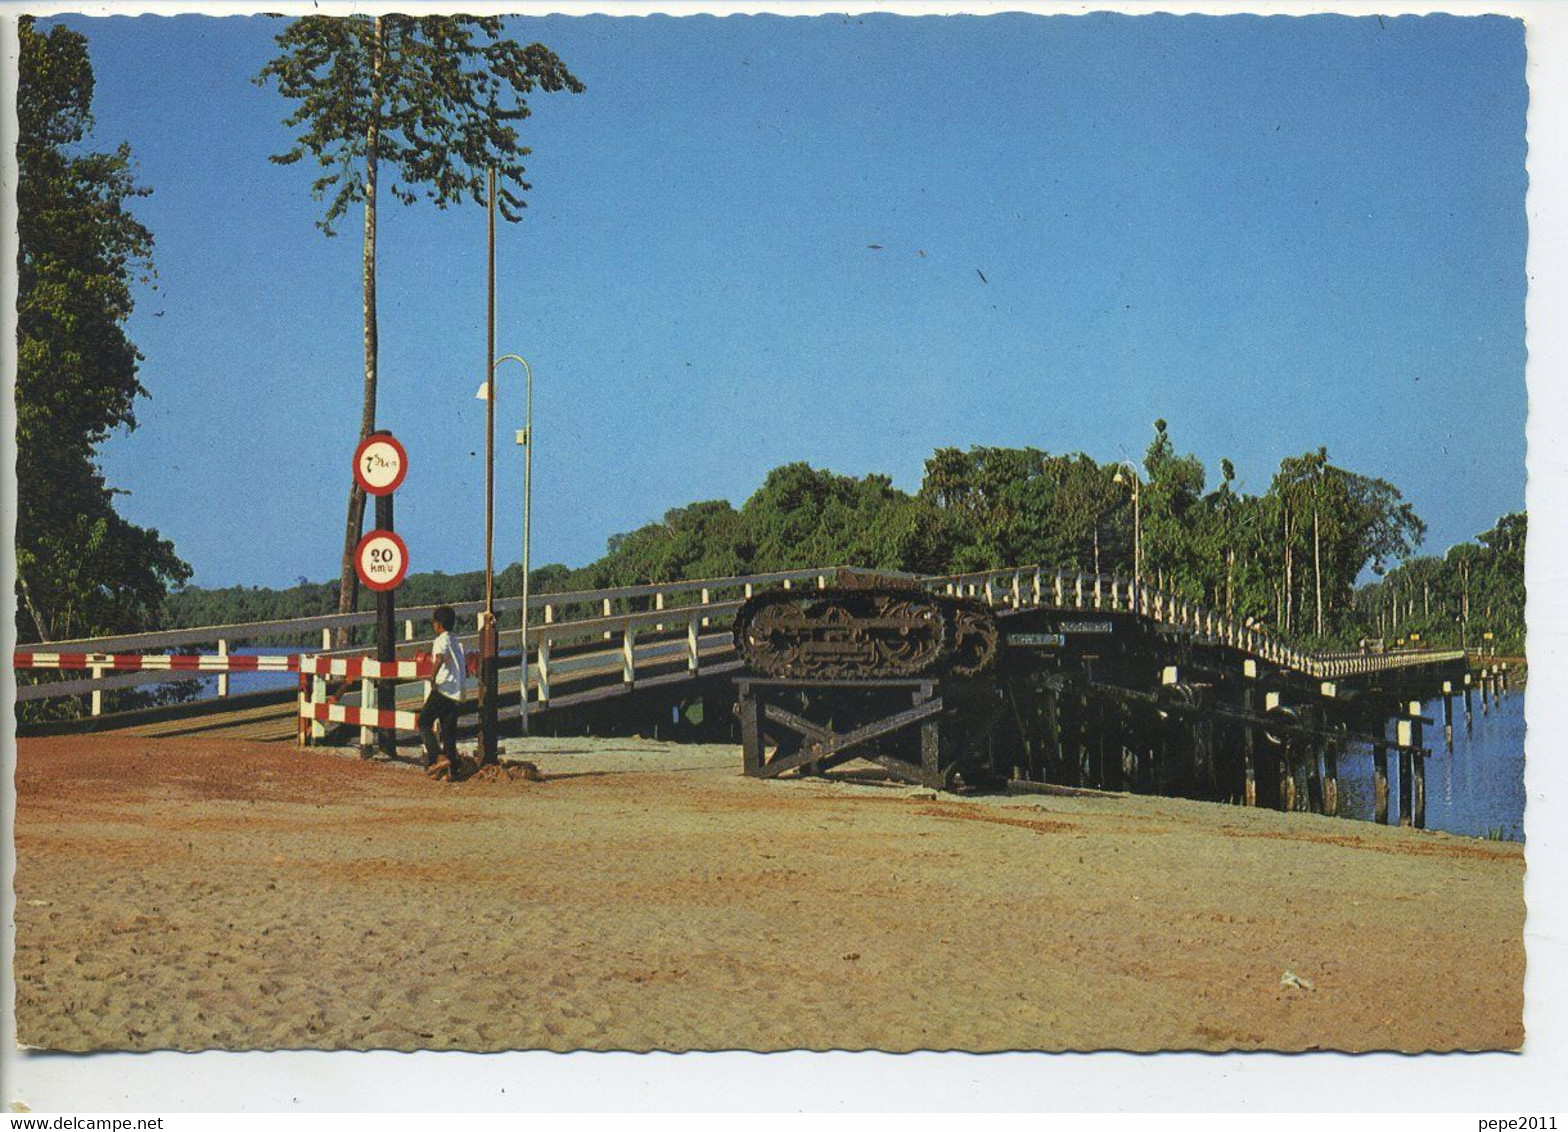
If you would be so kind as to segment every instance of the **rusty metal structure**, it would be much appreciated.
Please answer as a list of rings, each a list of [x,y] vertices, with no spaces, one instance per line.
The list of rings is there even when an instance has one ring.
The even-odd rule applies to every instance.
[[[1419,826],[1425,823],[1425,756],[1419,700],[1442,688],[1447,736],[1452,736],[1452,690],[1468,682],[1464,654],[1302,654],[1177,599],[1114,579],[1035,579],[1028,588],[1017,573],[933,581],[840,574],[833,585],[759,593],[741,607],[734,621],[735,647],[746,672],[735,679],[747,775],[822,774],[861,759],[902,780],[934,788],[1049,785],[1168,794],[1336,814],[1340,810],[1338,761],[1353,749],[1371,752],[1378,821],[1389,821],[1390,756],[1398,757],[1399,820]]]
[[[995,669],[1001,639],[993,611],[982,602],[934,593],[901,579],[843,574],[835,586],[814,590],[776,590],[754,596],[736,614],[733,631],[737,650],[750,672],[777,679],[871,680],[942,676],[974,677]]]
[[[736,680],[747,774],[774,778],[791,770],[816,775],[852,759],[864,759],[907,781],[936,788],[993,781],[1006,776],[990,757],[990,734],[1004,706],[996,679],[1003,641],[994,610],[981,601],[931,592],[915,580],[844,572],[834,586],[810,590],[776,590],[754,596],[737,612],[734,623],[735,646],[749,674]],[[765,731],[783,738],[769,758],[765,751]]]

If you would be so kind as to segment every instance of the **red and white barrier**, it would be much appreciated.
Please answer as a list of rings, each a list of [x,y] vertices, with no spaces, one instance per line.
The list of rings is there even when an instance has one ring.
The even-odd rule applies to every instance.
[[[232,672],[255,671],[300,671],[301,660],[315,660],[296,655],[188,654],[112,654],[32,652],[16,651],[13,657],[13,667],[68,670],[159,671]]]
[[[330,676],[348,679],[385,679],[428,680],[434,675],[435,665],[433,658],[426,654],[412,659],[383,662],[367,658],[338,658],[315,656],[299,656],[298,671],[305,675]]]
[[[13,657],[14,668],[123,671],[178,671],[226,673],[254,671],[275,672],[299,672],[306,675],[332,676],[348,679],[429,679],[434,673],[434,661],[427,656],[388,662],[365,658],[337,658],[298,654],[284,655],[202,654],[118,654],[18,652]]]
[[[418,712],[359,708],[331,703],[316,703],[301,700],[300,708],[302,719],[319,723],[338,723],[356,725],[366,728],[390,728],[412,731],[418,728]]]
[[[327,724],[359,725],[361,745],[373,743],[375,729],[418,730],[418,712],[363,706],[374,702],[376,680],[432,680],[436,666],[434,658],[425,653],[413,658],[384,662],[364,657],[344,658],[301,656],[299,667],[301,688],[299,700],[300,740],[302,744],[310,737],[324,738]],[[329,678],[359,681],[362,706],[354,707],[337,703],[329,694]]]

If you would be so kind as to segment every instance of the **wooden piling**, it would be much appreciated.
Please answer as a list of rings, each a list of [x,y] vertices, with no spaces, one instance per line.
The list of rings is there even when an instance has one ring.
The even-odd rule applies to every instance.
[[[1375,822],[1387,825],[1389,814],[1388,756],[1386,743],[1374,743],[1372,748],[1374,780],[1374,798]]]
[[[1325,743],[1318,739],[1312,738],[1306,761],[1306,807],[1308,812],[1327,814],[1326,787],[1326,778],[1324,769]]]
[[[1419,829],[1426,829],[1426,758],[1417,753],[1413,758],[1413,827]]]
[[[1398,780],[1399,800],[1399,823],[1402,827],[1411,825],[1413,765],[1410,748],[1412,742],[1413,724],[1411,720],[1401,719],[1397,721],[1396,738],[1400,746],[1398,759],[1399,771]]]
[[[1193,725],[1194,763],[1195,780],[1200,790],[1204,791],[1210,798],[1214,797],[1218,789],[1214,755],[1214,723],[1212,717],[1205,716],[1198,719]]]
[[[1334,740],[1329,740],[1323,747],[1323,764],[1324,768],[1323,787],[1323,812],[1329,816],[1338,816],[1338,748]]]
[[[1096,703],[1095,714],[1095,752],[1096,772],[1094,782],[1096,788],[1105,789],[1108,782],[1108,773],[1106,749],[1108,740],[1107,709],[1106,703],[1102,700]]]
[[[750,776],[760,776],[764,758],[762,747],[764,737],[762,725],[762,703],[756,698],[749,682],[742,681],[739,686],[737,709],[742,736],[743,758],[743,774]]]
[[[1425,828],[1425,759],[1418,751],[1423,741],[1423,725],[1420,702],[1410,701],[1406,707],[1408,718],[1399,720],[1399,741],[1402,745],[1400,760],[1400,801],[1401,805],[1400,824],[1417,828]]]
[[[1445,743],[1448,750],[1453,751],[1453,721],[1452,682],[1444,681],[1442,687],[1443,716]]]
[[[1296,810],[1297,800],[1297,787],[1293,762],[1288,742],[1280,744],[1278,759],[1278,773],[1279,789],[1278,806],[1280,810],[1288,812]]]
[[[1480,693],[1481,707],[1483,716],[1489,715],[1490,707],[1489,699],[1490,691],[1490,673],[1488,668],[1482,668],[1480,675]]]
[[[1056,691],[1047,692],[1047,708],[1049,739],[1046,755],[1047,764],[1043,769],[1043,778],[1047,781],[1060,781],[1059,777],[1063,763],[1064,748],[1062,736],[1062,695]]]
[[[1463,690],[1464,713],[1467,730],[1467,734],[1471,733],[1473,722],[1472,681],[1472,675],[1467,671],[1464,677]]]
[[[1244,776],[1243,789],[1243,801],[1246,806],[1253,807],[1257,806],[1257,793],[1255,751],[1256,736],[1254,727],[1245,721],[1242,725],[1242,743]],[[1255,690],[1254,683],[1258,673],[1257,662],[1250,658],[1243,661],[1243,672],[1242,707],[1249,715],[1254,712]]]
[[[1422,829],[1426,827],[1426,793],[1425,784],[1426,762],[1425,756],[1418,751],[1412,755],[1413,773],[1412,796],[1412,823],[1415,828]],[[1423,744],[1423,727],[1420,702],[1411,701],[1408,706],[1411,719],[1412,742],[1415,747],[1420,748]]]
[[[1087,787],[1093,785],[1092,761],[1092,746],[1089,733],[1091,724],[1091,710],[1089,697],[1085,694],[1079,698],[1078,723],[1078,780],[1080,786]]]

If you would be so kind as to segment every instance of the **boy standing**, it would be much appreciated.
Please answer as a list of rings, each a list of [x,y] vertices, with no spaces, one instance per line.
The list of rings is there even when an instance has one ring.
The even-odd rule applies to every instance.
[[[444,604],[433,611],[432,619],[438,632],[432,647],[432,657],[436,665],[429,694],[419,714],[418,725],[425,752],[425,772],[433,778],[452,779],[457,763],[456,738],[456,721],[465,686],[466,658],[462,646],[452,633],[455,622],[455,610]],[[438,753],[434,728],[440,724],[440,749]]]

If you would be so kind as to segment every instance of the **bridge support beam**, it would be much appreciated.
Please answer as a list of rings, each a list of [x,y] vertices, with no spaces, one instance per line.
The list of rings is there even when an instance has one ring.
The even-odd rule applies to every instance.
[[[1242,733],[1243,783],[1243,804],[1249,807],[1257,807],[1257,792],[1255,750],[1256,736],[1255,729],[1250,722],[1242,722],[1241,727]],[[1243,661],[1241,702],[1244,711],[1250,715],[1256,712],[1256,683],[1258,675],[1258,665],[1256,660],[1249,658]]]
[[[1323,813],[1329,816],[1337,816],[1339,809],[1338,773],[1338,764],[1339,746],[1334,740],[1328,740],[1323,747]]]
[[[868,759],[901,780],[941,790],[955,767],[942,767],[941,719],[945,704],[933,679],[809,681],[742,677],[738,683],[738,705],[743,737],[743,768],[748,777],[774,778],[793,770],[803,773],[821,773],[851,759]],[[838,698],[840,714],[850,701],[863,701],[865,714],[855,713],[859,724],[845,729],[845,721],[836,715],[830,722],[818,722],[803,714],[807,707],[784,707],[777,699],[791,700],[803,691],[816,698],[825,691]],[[917,729],[916,762],[890,751],[883,742],[911,729]],[[911,706],[885,715],[889,698],[901,691],[909,693]],[[769,730],[779,738],[775,751],[769,756],[767,740]]]
[[[1387,825],[1389,816],[1388,751],[1385,743],[1374,743],[1372,747],[1374,791],[1374,818],[1377,823]]]

